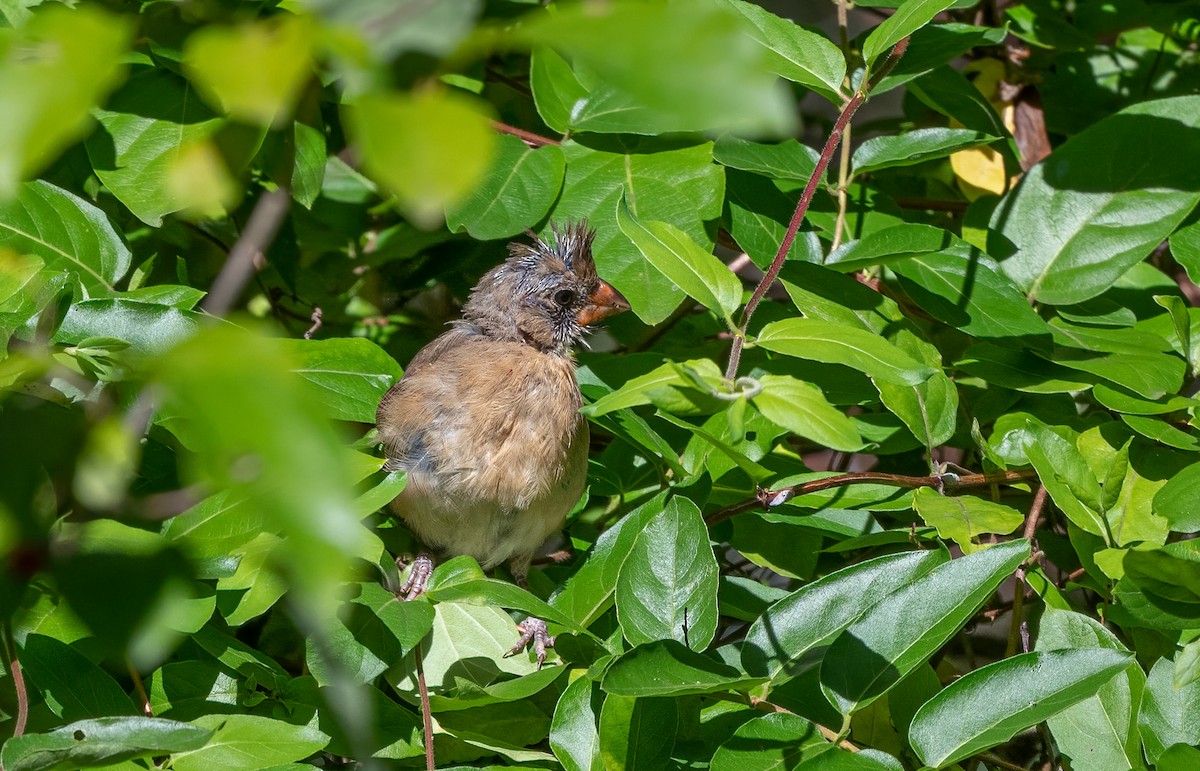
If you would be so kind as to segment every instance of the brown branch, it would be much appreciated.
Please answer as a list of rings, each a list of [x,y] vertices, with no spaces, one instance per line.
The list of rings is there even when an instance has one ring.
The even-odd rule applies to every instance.
[[[16,646],[12,632],[11,622],[6,622],[3,627],[3,644],[9,663],[10,673],[12,678],[17,705],[17,713],[12,736],[18,737],[23,735],[27,724],[29,712],[29,698],[20,663],[18,658]]]
[[[831,130],[824,147],[797,204],[785,235],[769,268],[754,291],[743,312],[739,326],[734,336],[729,361],[725,375],[730,382],[736,379],[749,322],[757,307],[777,277],[788,254],[818,186],[839,144],[845,130],[853,116],[866,100],[870,90],[895,67],[908,46],[909,38],[904,38],[896,44],[883,64],[869,82],[864,84],[844,106]]]
[[[321,327],[323,323],[323,310],[318,306],[313,308],[311,316],[312,326],[304,333],[303,338],[307,340],[311,340],[313,336]]]
[[[202,309],[214,316],[223,316],[228,313],[256,270],[255,262],[265,253],[288,211],[291,199],[289,191],[283,188],[278,188],[261,196],[255,206],[244,231],[232,248],[208,295],[202,304]]]
[[[501,133],[512,135],[520,139],[530,146],[535,148],[550,145],[559,145],[560,141],[538,135],[528,131],[494,120],[490,122],[493,129]]]
[[[774,490],[761,489],[755,497],[720,509],[707,516],[706,522],[710,527],[754,508],[768,509],[781,504],[794,497],[829,489],[856,484],[880,484],[911,489],[926,487],[947,491],[999,484],[1017,484],[1036,478],[1036,471],[1028,470],[963,475],[947,474],[924,476],[911,476],[874,472],[854,472],[832,476]]]
[[[140,701],[141,708],[144,715],[148,717],[154,717],[153,709],[146,691],[140,674],[131,661],[127,660],[127,668],[134,685],[135,691]]]
[[[1023,564],[1015,570],[1015,580],[1014,595],[1010,628],[1006,648],[1006,656],[1015,655],[1019,640],[1023,652],[1029,652],[1029,634],[1027,622],[1023,619],[1023,604],[1028,585],[1025,565]],[[1047,497],[1047,489],[1043,484],[1039,486],[1024,524],[1023,537],[1031,542],[1031,548],[1036,551],[1032,544]]]
[[[423,723],[426,766],[427,771],[436,771],[434,748],[434,743],[430,702],[423,666],[423,653],[421,643],[417,642],[414,646],[413,650]]]

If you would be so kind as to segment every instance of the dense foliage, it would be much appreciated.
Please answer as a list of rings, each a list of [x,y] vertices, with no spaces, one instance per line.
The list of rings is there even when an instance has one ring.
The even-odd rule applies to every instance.
[[[0,0],[0,598],[5,654],[0,690],[6,771],[85,767],[194,770],[420,766],[426,762],[417,673],[427,682],[437,762],[580,769],[1197,768],[1200,759],[1200,312],[1190,276],[1200,270],[1200,106],[1195,1],[923,0],[773,4],[808,16],[804,27],[743,0],[541,3],[525,0],[211,0],[81,3]],[[403,474],[383,474],[371,424],[379,398],[515,238],[584,217],[595,228],[598,268],[633,304],[579,353],[579,379],[593,431],[588,493],[567,521],[564,560],[535,568],[528,592],[460,557],[439,566],[426,599],[397,602],[394,557],[417,546],[380,508],[403,487]],[[539,672],[531,654],[504,658],[521,615],[539,615],[558,633],[556,652]]]

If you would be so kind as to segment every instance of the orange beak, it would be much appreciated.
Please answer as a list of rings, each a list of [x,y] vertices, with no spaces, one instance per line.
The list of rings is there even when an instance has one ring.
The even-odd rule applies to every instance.
[[[588,303],[578,313],[577,320],[580,324],[585,326],[630,309],[630,305],[620,292],[607,283],[601,280],[595,289],[587,299]]]

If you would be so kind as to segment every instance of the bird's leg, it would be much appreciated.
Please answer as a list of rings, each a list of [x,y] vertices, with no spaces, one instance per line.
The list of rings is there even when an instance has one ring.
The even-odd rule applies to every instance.
[[[425,552],[421,552],[413,559],[408,577],[396,592],[397,598],[404,601],[414,600],[425,592],[430,577],[434,570],[435,564],[433,558]],[[403,573],[408,564],[403,557],[398,557],[396,561],[398,570]]]
[[[516,626],[521,635],[517,643],[506,653],[505,658],[525,651],[531,644],[535,653],[539,671],[542,667],[546,657],[547,649],[554,647],[556,637],[549,635],[546,623],[535,617],[529,617]],[[515,583],[523,589],[528,589],[527,577],[532,555],[528,557],[515,559],[510,562],[510,567]]]

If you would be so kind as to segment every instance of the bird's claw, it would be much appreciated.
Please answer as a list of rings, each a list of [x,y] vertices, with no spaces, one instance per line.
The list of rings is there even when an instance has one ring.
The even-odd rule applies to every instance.
[[[397,598],[403,601],[414,600],[425,592],[429,579],[433,572],[435,567],[433,559],[427,554],[421,553],[411,562],[411,569],[407,578],[396,592]],[[397,559],[397,568],[402,572],[408,565],[403,564],[401,559]]]
[[[516,626],[521,635],[520,640],[504,655],[508,657],[523,652],[531,643],[535,653],[539,670],[543,667],[548,648],[553,648],[556,638],[548,634],[546,622],[531,616]]]

